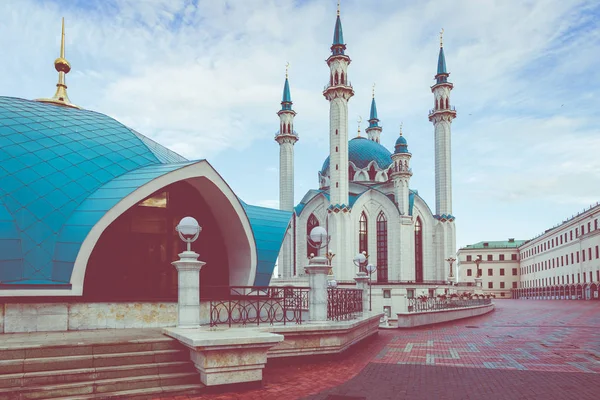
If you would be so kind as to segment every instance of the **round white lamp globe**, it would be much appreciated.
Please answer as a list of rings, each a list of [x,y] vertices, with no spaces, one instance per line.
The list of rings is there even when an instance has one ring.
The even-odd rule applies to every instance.
[[[319,245],[327,241],[327,232],[324,227],[318,226],[314,228],[313,228],[310,233],[310,238],[315,244]]]

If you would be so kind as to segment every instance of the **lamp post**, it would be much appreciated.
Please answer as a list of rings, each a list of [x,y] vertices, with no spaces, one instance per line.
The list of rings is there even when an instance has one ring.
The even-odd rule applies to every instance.
[[[452,268],[453,264],[456,260],[455,258],[451,257],[450,257],[445,260],[446,261],[449,263],[449,273],[448,280],[450,284],[451,284],[454,277],[453,274],[453,270]]]
[[[477,278],[481,278],[482,274],[480,268],[480,264],[482,261],[481,256],[478,256],[474,261],[476,265],[477,270],[476,276]]]
[[[364,250],[363,252],[359,253],[354,257],[353,262],[355,265],[361,269],[364,268],[366,263],[368,259],[368,256]]]
[[[316,226],[310,233],[307,238],[310,245],[316,249],[317,255],[309,259],[309,263],[305,270],[309,277],[309,320],[315,322],[323,322],[327,320],[327,311],[328,295],[327,288],[333,284],[327,282],[327,274],[331,268],[330,259],[334,255],[321,256],[319,251],[329,245],[330,237],[324,227]]]
[[[372,264],[368,264],[366,267],[367,271],[369,275],[369,311],[372,311],[372,284],[371,277],[372,273],[376,271],[376,266],[375,266]]]
[[[180,259],[172,263],[178,271],[178,327],[185,328],[195,328],[200,326],[200,270],[206,263],[197,260],[199,255],[191,250],[191,243],[196,241],[202,229],[195,218],[187,216],[183,218],[179,223],[176,228],[180,238],[187,244],[187,250],[179,254]]]

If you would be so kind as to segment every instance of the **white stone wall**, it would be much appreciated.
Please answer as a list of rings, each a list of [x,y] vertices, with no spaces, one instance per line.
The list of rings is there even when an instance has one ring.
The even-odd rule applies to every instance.
[[[450,121],[439,121],[435,123],[435,168],[436,200],[436,215],[448,214],[452,214],[452,190],[451,167],[451,136]]]
[[[294,144],[292,140],[280,140],[280,162],[279,187],[280,189],[279,204],[281,210],[289,211],[293,211],[294,205]]]
[[[330,101],[330,164],[329,168],[330,172],[330,200],[331,204],[343,204],[348,205],[348,111],[347,100],[342,97],[338,97]]]

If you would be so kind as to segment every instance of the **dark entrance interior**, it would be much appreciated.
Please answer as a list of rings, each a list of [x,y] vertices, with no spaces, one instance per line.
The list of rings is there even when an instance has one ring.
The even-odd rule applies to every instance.
[[[169,185],[132,207],[116,219],[102,234],[91,254],[86,271],[84,285],[83,298],[88,301],[177,301],[177,271],[170,263],[178,259],[178,254],[185,250],[185,245],[180,239],[174,227],[185,216],[192,216],[197,219],[202,229],[198,240],[192,244],[192,250],[200,254],[199,260],[207,262],[201,271],[200,281],[203,297],[211,292],[212,288],[229,285],[229,266],[226,248],[221,228],[217,222],[218,216],[213,214],[199,192],[189,183],[183,181]]]

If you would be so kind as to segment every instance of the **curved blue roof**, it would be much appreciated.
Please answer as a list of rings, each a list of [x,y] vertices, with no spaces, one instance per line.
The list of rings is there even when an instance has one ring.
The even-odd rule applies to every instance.
[[[282,99],[282,110],[291,110],[291,107],[292,103],[290,91],[288,78],[286,77]]]
[[[348,146],[348,159],[358,168],[366,168],[371,161],[375,161],[380,169],[386,169],[392,164],[391,153],[382,145],[376,142],[363,137],[356,137],[349,141]],[[321,174],[325,174],[329,170],[330,159],[328,155],[321,170]]]
[[[188,160],[107,116],[93,111],[64,107],[16,98],[0,97],[0,284],[47,285],[68,284],[79,249],[91,229],[108,210],[136,189],[159,176],[193,163]],[[260,235],[255,234],[258,254],[265,247]],[[254,230],[252,219],[249,214],[250,223]]]
[[[337,16],[334,30],[333,45],[343,45],[344,43],[342,26],[341,21],[339,14]]]
[[[403,137],[405,136],[400,135],[397,140],[395,144],[395,149],[394,153],[398,154],[399,153],[407,153],[409,152],[407,146],[407,140]]]

